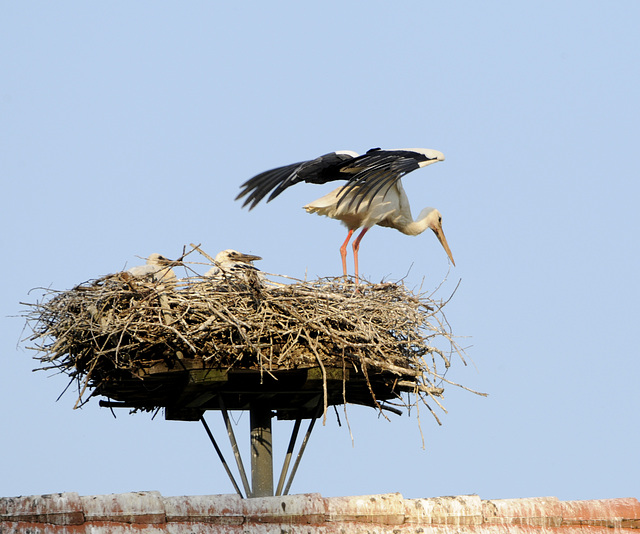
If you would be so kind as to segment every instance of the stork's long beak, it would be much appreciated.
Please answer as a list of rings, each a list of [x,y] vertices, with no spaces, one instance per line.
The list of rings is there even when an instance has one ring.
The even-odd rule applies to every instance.
[[[262,257],[255,255],[240,253],[238,255],[234,254],[234,259],[238,260],[239,261],[246,262],[248,263],[252,261],[257,261],[262,259]]]
[[[158,260],[157,265],[166,266],[172,266],[181,265],[184,263],[180,260],[174,260],[164,257],[163,257]]]
[[[445,236],[441,225],[437,223],[432,229],[446,252],[454,267],[455,266],[455,262],[453,258],[452,254]]]

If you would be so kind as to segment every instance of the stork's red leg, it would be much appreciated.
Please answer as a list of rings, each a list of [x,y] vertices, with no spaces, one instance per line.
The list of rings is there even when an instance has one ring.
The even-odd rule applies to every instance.
[[[360,283],[359,282],[358,261],[358,254],[360,242],[369,228],[365,227],[352,244],[354,256],[355,276],[356,284]]]
[[[351,238],[354,231],[355,230],[351,229],[349,231],[346,239],[340,248],[340,251],[342,260],[343,272],[346,279],[347,276],[346,257],[347,253],[346,249],[347,245]]]

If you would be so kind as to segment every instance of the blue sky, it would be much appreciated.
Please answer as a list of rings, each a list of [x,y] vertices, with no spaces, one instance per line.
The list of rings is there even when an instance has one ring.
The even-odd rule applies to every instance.
[[[453,365],[449,378],[490,394],[486,399],[453,388],[446,393],[442,427],[423,415],[424,450],[415,416],[381,420],[374,410],[349,406],[349,419],[355,440],[332,418],[317,426],[291,492],[318,492],[326,496],[400,492],[407,498],[476,493],[485,499],[539,496],[580,499],[640,496],[638,352],[638,175],[640,41],[637,36],[638,2],[409,2],[235,3],[132,2],[6,2],[0,18],[0,173],[5,194],[1,212],[4,290],[0,304],[1,374],[0,496],[74,491],[84,495],[155,489],[168,496],[234,492],[200,425],[120,412],[117,419],[94,402],[76,411],[71,391],[55,403],[67,380],[30,371],[37,365],[22,345],[21,302],[35,300],[34,287],[64,288],[135,264],[153,251],[176,257],[192,241],[212,253],[229,247],[263,256],[262,269],[297,277],[332,276],[342,272],[338,250],[347,232],[337,222],[304,213],[301,206],[332,189],[302,184],[248,213],[233,200],[241,183],[260,171],[341,149],[424,147],[443,151],[447,160],[409,175],[403,180],[416,216],[424,205],[438,207],[457,266],[449,271],[446,256],[431,232],[412,238],[382,227],[371,230],[361,244],[360,272],[371,281],[404,279],[410,287],[435,288],[446,278],[439,293],[444,299],[461,282],[445,313],[473,363]],[[277,422],[277,455],[283,453],[290,424]],[[219,413],[207,415],[215,432],[223,432]],[[246,428],[248,415],[235,414],[239,432]]]

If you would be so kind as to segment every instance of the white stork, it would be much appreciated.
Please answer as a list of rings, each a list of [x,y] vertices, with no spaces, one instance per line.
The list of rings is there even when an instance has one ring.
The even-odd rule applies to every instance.
[[[152,277],[154,281],[169,283],[176,281],[176,274],[171,268],[172,266],[182,264],[179,261],[171,260],[160,254],[156,253],[152,253],[147,259],[145,265],[135,266],[129,269],[127,272],[134,277],[139,278]]]
[[[346,259],[346,248],[356,228],[364,228],[353,242],[355,280],[358,284],[358,253],[360,242],[367,231],[375,225],[394,228],[407,235],[417,235],[430,228],[436,235],[454,266],[456,266],[442,228],[442,216],[436,208],[424,208],[416,220],[412,217],[409,201],[401,182],[401,177],[410,172],[445,159],[444,155],[437,150],[416,148],[386,150],[375,148],[362,155],[349,151],[336,151],[311,160],[292,164],[267,171],[257,175],[243,184],[236,200],[246,196],[243,205],[253,209],[269,192],[268,203],[287,188],[300,182],[319,184],[340,180],[347,180],[346,184],[303,207],[306,211],[339,220],[348,228],[348,235],[340,249],[344,275],[347,276]]]
[[[239,277],[244,276],[251,272],[257,272],[259,269],[253,265],[253,261],[261,260],[262,258],[258,256],[249,254],[245,254],[231,249],[227,249],[220,252],[215,256],[214,261],[215,265],[210,270],[206,272],[204,276],[209,278],[224,279],[225,276]]]

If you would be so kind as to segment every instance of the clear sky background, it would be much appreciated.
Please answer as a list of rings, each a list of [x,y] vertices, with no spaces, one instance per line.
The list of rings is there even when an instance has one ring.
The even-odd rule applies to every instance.
[[[3,2],[0,8],[0,142],[2,273],[0,406],[0,497],[70,491],[85,495],[155,489],[168,496],[234,492],[200,424],[120,411],[117,418],[93,401],[77,411],[72,390],[55,402],[67,382],[63,376],[31,371],[37,364],[22,346],[21,301],[34,301],[38,285],[60,289],[140,263],[139,257],[156,251],[175,258],[192,241],[211,253],[227,248],[262,255],[261,269],[297,277],[340,275],[339,247],[347,233],[338,222],[306,214],[300,207],[333,188],[301,184],[249,213],[233,200],[242,182],[263,170],[341,149],[424,147],[443,151],[447,159],[403,179],[416,216],[424,205],[439,207],[456,264],[438,294],[445,299],[461,283],[445,313],[473,363],[466,367],[457,360],[447,377],[490,394],[486,399],[451,387],[446,393],[442,427],[423,414],[424,450],[415,416],[381,419],[373,409],[348,408],[355,444],[333,417],[317,426],[291,492],[318,492],[325,496],[400,492],[408,498],[477,493],[484,499],[551,496],[567,499],[640,497],[640,360],[636,341],[639,322],[638,167],[640,103],[640,3],[632,0],[606,3],[589,1],[493,2],[165,2]],[[371,281],[404,279],[409,287],[436,288],[449,272],[446,255],[431,232],[413,238],[377,227],[361,242],[361,273]],[[291,423],[276,422],[278,467]],[[227,447],[219,413],[209,412],[208,421]],[[245,433],[249,414],[237,415],[238,433]]]

